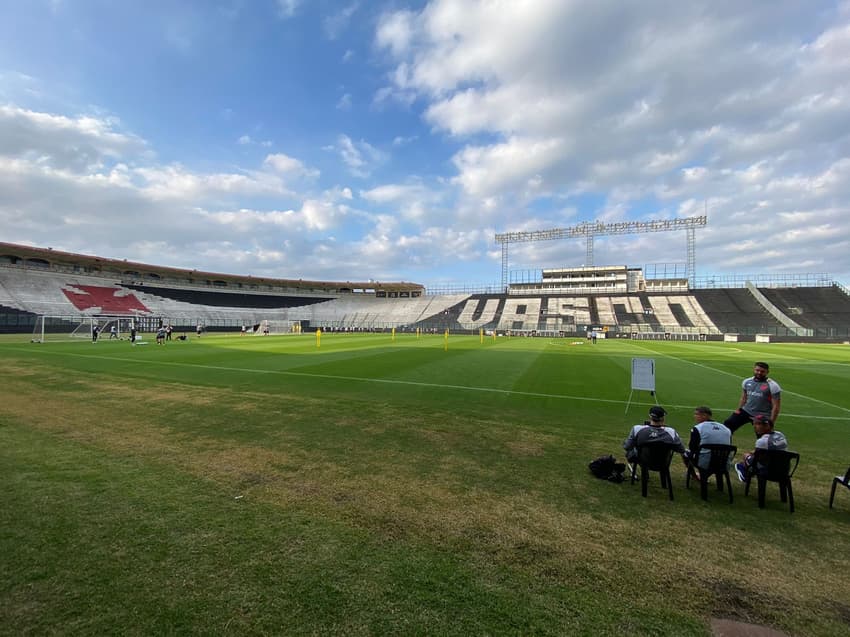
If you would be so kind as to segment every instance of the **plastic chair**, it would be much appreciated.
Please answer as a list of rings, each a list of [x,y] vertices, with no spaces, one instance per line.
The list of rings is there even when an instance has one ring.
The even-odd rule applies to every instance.
[[[832,483],[831,492],[829,502],[829,509],[833,508],[833,503],[837,486],[840,484],[846,488],[850,489],[850,466],[844,476],[835,476]]]
[[[783,503],[788,502],[790,514],[794,512],[794,504],[791,480],[799,462],[800,457],[799,453],[782,450],[777,450],[755,449],[752,468],[745,482],[745,495],[748,495],[751,482],[754,476],[757,480],[758,486],[758,508],[765,508],[766,485],[767,481],[779,483],[780,497]]]
[[[654,470],[660,474],[661,486],[668,489],[670,501],[674,499],[670,471],[670,463],[677,446],[667,443],[655,442],[641,445],[636,447],[636,459],[632,463],[632,469],[631,484],[636,481],[636,466],[640,467],[641,490],[643,497],[647,497],[649,472]]]
[[[730,504],[734,503],[729,470],[731,461],[737,451],[737,447],[732,445],[714,444],[700,445],[700,452],[707,449],[710,453],[708,468],[699,467],[699,460],[703,454],[699,453],[689,461],[686,477],[686,488],[690,488],[690,482],[692,475],[696,479],[695,471],[699,470],[701,479],[700,483],[701,499],[708,500],[708,483],[711,475],[716,476],[717,490],[721,492],[724,490],[723,481],[725,479]]]

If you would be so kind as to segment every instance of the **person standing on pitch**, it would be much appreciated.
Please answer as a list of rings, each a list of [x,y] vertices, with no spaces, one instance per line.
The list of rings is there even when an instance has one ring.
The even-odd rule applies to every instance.
[[[733,434],[739,428],[746,423],[752,423],[755,416],[760,415],[768,418],[775,424],[780,412],[781,402],[781,387],[772,379],[768,378],[769,366],[767,362],[756,362],[754,365],[753,376],[742,381],[742,392],[738,408],[723,422]]]

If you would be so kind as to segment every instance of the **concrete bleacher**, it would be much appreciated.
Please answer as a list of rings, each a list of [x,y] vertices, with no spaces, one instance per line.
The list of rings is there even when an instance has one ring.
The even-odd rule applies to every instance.
[[[836,285],[825,287],[797,288],[759,288],[760,292],[783,313],[804,327],[812,329],[831,329],[838,325],[850,325],[850,297]]]
[[[0,305],[5,307],[10,308],[16,307],[17,303],[16,301],[9,292],[4,285],[2,277],[0,275]]]
[[[96,307],[101,314],[117,315],[129,315],[139,313],[151,313],[150,309],[140,302],[135,295],[117,286],[100,286],[80,284],[63,287],[62,292],[81,313]]]
[[[199,322],[209,325],[222,324],[258,323],[262,320],[278,318],[278,312],[272,309],[232,307],[184,302],[127,288],[110,278],[35,270],[0,268],[0,281],[8,307],[39,314],[60,316],[86,314],[99,315],[126,315],[162,317],[177,324],[192,324]]]
[[[590,323],[590,313],[588,307],[589,303],[587,297],[548,297],[543,299],[541,307],[541,314],[540,329],[547,331],[572,331],[586,328]]]
[[[850,321],[850,296],[840,286],[783,288],[727,288],[699,289],[679,294],[657,292],[630,294],[565,296],[563,292],[556,295],[461,294],[429,295],[407,298],[379,298],[365,293],[299,293],[194,289],[185,285],[176,290],[163,283],[149,284],[122,282],[109,277],[44,269],[0,266],[0,310],[9,326],[34,315],[135,315],[168,320],[174,325],[236,326],[264,321],[301,321],[312,327],[369,329],[414,328],[465,330],[488,329],[576,333],[594,325],[606,326],[615,332],[653,332],[716,335],[729,331],[747,335],[759,333],[835,338],[848,332]],[[807,333],[794,332],[785,317],[799,324]]]
[[[610,297],[603,296],[594,298],[598,319],[597,318],[598,324],[612,326],[617,325],[617,321],[612,301]]]
[[[497,329],[502,330],[520,330],[525,331],[538,330],[540,321],[540,313],[542,302],[541,297],[510,297],[505,300],[504,308],[498,323]]]
[[[677,295],[673,296],[661,295],[649,295],[647,301],[652,309],[658,323],[664,331],[683,331],[707,334],[720,334],[719,330],[705,313],[694,297],[690,295]]]
[[[670,316],[671,320],[664,327],[656,316],[655,311],[648,298],[635,295],[625,297],[621,296],[610,298],[618,325],[628,331],[638,330],[659,332],[679,326],[673,319],[671,312]]]
[[[62,277],[50,271],[26,270],[20,270],[9,268],[1,268],[0,273],[0,283],[6,291],[8,296],[7,305],[19,309],[26,310],[35,314],[69,315],[81,313],[62,290],[68,275]],[[94,282],[95,278],[89,280]]]
[[[721,331],[727,333],[744,333],[775,332],[784,328],[746,288],[725,288],[723,289],[706,289],[694,290],[692,294],[714,325]]]
[[[704,333],[711,334],[719,334],[721,332],[693,295],[680,295],[682,296],[669,297],[671,304],[676,303],[681,306],[683,310],[691,320],[695,327]]]
[[[0,287],[5,306],[38,314],[53,315],[117,315],[161,317],[176,324],[234,325],[259,323],[263,320],[311,320],[319,324],[337,324],[367,328],[411,324],[429,317],[464,299],[469,295],[383,299],[354,295],[338,298],[331,295],[320,297],[254,295],[257,307],[250,304],[250,295],[187,289],[170,290],[164,287],[123,285],[110,278],[4,267],[0,272]],[[191,302],[191,299],[202,299],[207,302]]]
[[[283,315],[290,320],[308,320],[313,326],[368,329],[410,326],[440,316],[452,307],[468,299],[469,294],[441,295],[406,298],[342,297],[316,304],[283,310]]]
[[[681,327],[693,327],[692,323],[688,316],[683,316],[681,312],[674,311],[674,306],[670,301],[669,297],[665,296],[649,296],[647,301],[656,319],[660,324],[665,326],[674,325]],[[680,305],[675,306],[680,308]]]
[[[503,301],[499,296],[491,298],[471,298],[467,299],[457,320],[461,328],[471,330],[486,327],[491,327],[497,325],[497,313]]]

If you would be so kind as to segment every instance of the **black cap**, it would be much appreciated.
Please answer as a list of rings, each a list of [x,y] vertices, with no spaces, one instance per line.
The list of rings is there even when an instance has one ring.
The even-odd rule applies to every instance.
[[[651,407],[649,411],[650,419],[655,420],[659,420],[663,419],[667,412],[660,406],[655,406]]]

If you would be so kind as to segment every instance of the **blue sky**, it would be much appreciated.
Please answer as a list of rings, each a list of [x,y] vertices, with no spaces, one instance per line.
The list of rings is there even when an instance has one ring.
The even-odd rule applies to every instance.
[[[502,267],[494,233],[565,227],[592,220],[615,221],[686,217],[708,212],[709,225],[697,233],[697,274],[826,272],[850,284],[850,2],[780,1],[768,3],[575,0],[384,2],[281,0],[160,1],[32,0],[0,2],[0,240],[172,266],[268,276],[346,280],[406,280],[432,285],[498,283]],[[685,236],[652,234],[595,240],[596,264],[684,263]],[[562,241],[511,245],[511,269],[584,265],[584,242]]]

